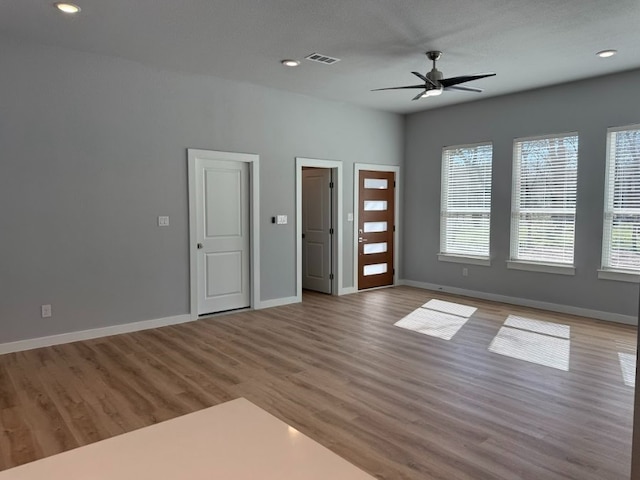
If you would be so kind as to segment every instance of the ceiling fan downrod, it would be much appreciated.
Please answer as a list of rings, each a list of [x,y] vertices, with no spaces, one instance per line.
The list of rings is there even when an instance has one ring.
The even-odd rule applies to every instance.
[[[433,61],[433,69],[436,69],[436,61],[440,59],[442,55],[442,51],[427,51],[426,54],[429,60]]]

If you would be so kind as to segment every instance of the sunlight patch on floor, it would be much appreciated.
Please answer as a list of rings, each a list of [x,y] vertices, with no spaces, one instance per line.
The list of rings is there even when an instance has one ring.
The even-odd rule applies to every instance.
[[[570,337],[570,327],[567,325],[532,319],[513,315],[510,315],[504,323],[505,326],[556,337],[560,338],[569,339]]]
[[[432,299],[423,305],[422,308],[429,309],[431,310],[454,315],[461,317],[468,318],[477,310],[477,308],[457,303],[443,301],[435,299]]]
[[[446,340],[451,340],[477,308],[455,303],[442,301],[433,299],[425,304],[394,324],[396,326],[423,334]]]
[[[570,345],[570,327],[565,325],[510,315],[489,346],[489,351],[513,358],[565,371],[569,371]]]
[[[619,352],[618,355],[622,373],[624,383],[628,386],[635,387],[636,369],[636,354]]]

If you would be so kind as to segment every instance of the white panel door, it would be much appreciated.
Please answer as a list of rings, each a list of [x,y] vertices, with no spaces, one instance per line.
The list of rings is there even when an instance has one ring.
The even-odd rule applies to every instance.
[[[332,294],[332,243],[331,238],[332,220],[331,215],[332,211],[331,196],[331,169],[311,168],[302,170],[302,288]]]
[[[196,199],[198,256],[197,263],[198,287],[198,315],[242,308],[250,306],[250,272],[249,189],[249,165],[245,162],[196,158]]]

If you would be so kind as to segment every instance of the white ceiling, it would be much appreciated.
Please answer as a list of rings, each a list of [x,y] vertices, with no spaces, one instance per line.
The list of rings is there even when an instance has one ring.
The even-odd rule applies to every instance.
[[[210,75],[388,111],[405,113],[636,68],[640,67],[640,0],[630,0],[232,0],[75,0],[82,10],[76,17],[62,15],[46,0],[3,0],[0,5],[0,36],[127,58],[156,68]],[[445,53],[437,65],[446,77],[493,71],[497,76],[466,84],[486,89],[483,94],[449,91],[440,97],[410,101],[415,91],[369,91],[374,88],[419,84],[410,72],[416,70],[424,73],[431,68],[423,52],[436,49]],[[313,51],[342,59],[330,67],[302,59]],[[618,56],[600,60],[594,53],[609,48],[620,50]],[[298,68],[284,68],[278,61],[287,58],[302,60]]]

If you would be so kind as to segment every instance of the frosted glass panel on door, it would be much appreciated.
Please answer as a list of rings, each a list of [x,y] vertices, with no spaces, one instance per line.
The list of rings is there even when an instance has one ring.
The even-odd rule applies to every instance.
[[[386,220],[381,222],[365,222],[364,225],[364,232],[366,233],[385,232],[387,231],[387,224]]]
[[[365,178],[364,181],[364,188],[367,189],[387,189],[388,187],[388,183],[387,179]]]
[[[363,247],[363,253],[366,254],[370,254],[383,253],[387,252],[387,242],[383,242],[379,243],[375,243],[365,244]]]
[[[387,272],[387,264],[385,263],[380,263],[382,264],[378,264],[366,265],[364,267],[364,273],[363,271],[364,276],[368,276],[372,275],[383,274]]]
[[[387,211],[388,201],[376,200],[374,201],[364,201],[364,210],[367,211]]]

